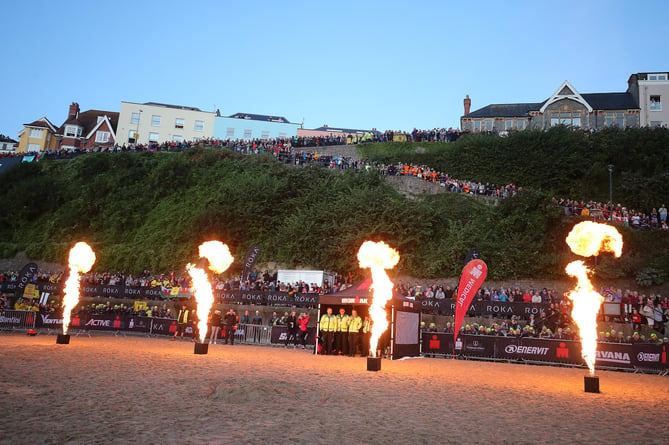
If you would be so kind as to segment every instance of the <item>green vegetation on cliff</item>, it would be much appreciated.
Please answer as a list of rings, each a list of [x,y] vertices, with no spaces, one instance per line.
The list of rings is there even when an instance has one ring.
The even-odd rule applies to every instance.
[[[617,147],[632,137],[626,132],[586,135],[561,129],[544,133],[519,133],[507,138],[470,136],[452,145],[424,144],[425,154],[415,154],[417,144],[378,144],[362,148],[366,156],[379,161],[403,161],[433,166],[456,177],[495,183],[515,183],[527,190],[492,207],[472,197],[446,193],[409,201],[388,186],[376,172],[336,171],[314,167],[297,168],[281,165],[268,155],[240,156],[227,151],[197,148],[181,153],[150,153],[88,154],[72,160],[23,164],[0,176],[0,257],[10,257],[23,250],[32,258],[63,263],[72,244],[82,239],[91,243],[98,255],[97,270],[152,271],[182,270],[186,263],[197,260],[197,245],[214,237],[228,243],[240,262],[249,246],[259,244],[263,250],[261,261],[273,261],[288,267],[304,266],[343,271],[357,271],[356,251],[364,239],[384,240],[399,249],[402,259],[397,272],[426,278],[458,275],[466,252],[476,247],[489,265],[491,279],[563,277],[563,267],[572,257],[563,241],[575,220],[562,218],[561,211],[550,206],[550,195],[601,199],[608,194],[608,162],[617,164],[616,172],[647,181],[662,177],[665,153],[643,153],[650,144],[647,139],[624,159],[602,153],[587,153],[595,139],[608,141],[613,154],[627,151]],[[622,260],[600,259],[600,273],[608,277],[631,276],[649,266],[669,272],[669,233],[624,231],[626,253]],[[666,186],[664,182],[651,192],[640,185],[627,201],[620,184],[615,191],[623,202],[653,202]],[[534,154],[522,141],[542,147],[542,155]],[[601,165],[604,172],[594,184],[594,165]],[[625,159],[639,157],[645,159],[627,167]],[[639,137],[657,136],[649,130],[638,130]],[[549,149],[546,140],[564,139]]]

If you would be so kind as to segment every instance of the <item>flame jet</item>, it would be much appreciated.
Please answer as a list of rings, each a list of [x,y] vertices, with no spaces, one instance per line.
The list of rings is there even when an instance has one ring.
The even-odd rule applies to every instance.
[[[91,247],[86,242],[77,242],[71,249],[69,253],[68,266],[70,272],[65,284],[63,302],[63,334],[67,335],[71,318],[71,312],[79,302],[80,298],[80,274],[87,273],[92,267],[96,260],[96,256]]]
[[[568,264],[565,269],[567,274],[578,279],[575,289],[565,294],[573,303],[572,318],[578,327],[582,350],[582,356],[590,371],[590,375],[594,375],[597,344],[597,315],[604,298],[594,290],[593,286],[588,277],[590,271],[580,259]],[[614,253],[615,257],[620,257],[622,253],[623,242],[622,237],[616,228],[605,224],[601,224],[587,221],[576,224],[565,240],[574,254],[587,257],[598,254],[602,251],[609,251]]]
[[[393,284],[386,273],[385,269],[390,269],[396,266],[400,258],[398,251],[390,247],[383,242],[365,241],[361,246],[358,252],[357,256],[360,268],[370,268],[372,275],[372,287],[373,295],[369,313],[372,322],[370,344],[370,354],[376,358],[378,342],[381,336],[387,329],[389,324],[387,318],[385,307],[387,303],[392,297]]]
[[[207,322],[208,316],[214,301],[214,297],[213,290],[206,273],[205,269],[201,268],[189,263],[186,268],[193,281],[194,291],[194,295],[197,307],[196,311],[198,320],[198,330],[200,343],[204,343],[207,330]],[[209,264],[208,268],[218,274],[222,273],[229,268],[234,260],[227,245],[219,241],[208,241],[199,246],[199,256],[208,260]]]

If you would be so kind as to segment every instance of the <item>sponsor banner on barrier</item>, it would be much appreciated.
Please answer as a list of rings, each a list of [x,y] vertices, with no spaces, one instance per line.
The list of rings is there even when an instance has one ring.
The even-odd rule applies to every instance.
[[[286,340],[288,335],[287,328],[284,326],[272,326],[271,339],[271,344],[284,344]],[[306,344],[311,346],[315,345],[315,339],[316,327],[307,327],[307,339]],[[300,339],[301,331],[298,331],[298,338],[297,343],[300,344]]]
[[[486,357],[520,361],[530,361],[584,365],[581,355],[581,347],[580,342],[555,339],[524,338],[460,335],[455,345],[455,352],[459,355],[478,357]],[[667,345],[636,344],[598,343],[596,367],[611,367],[627,369],[643,368],[654,369],[669,369],[667,361]],[[453,342],[451,334],[423,332],[422,337],[422,353],[426,355],[435,354],[451,355],[453,350]]]
[[[150,333],[158,335],[174,335],[177,330],[177,324],[176,320],[172,319],[162,318],[152,318],[151,320]]]
[[[633,368],[632,356],[633,354],[633,345],[628,344],[608,343],[601,342],[597,344],[596,359],[596,365],[602,366],[624,368]]]
[[[489,301],[472,301],[467,312],[468,316],[510,316],[514,315],[524,318],[529,318],[530,315],[538,316],[541,312],[545,312],[550,308],[550,304],[538,303],[523,303],[511,302]],[[437,311],[444,315],[455,315],[456,300],[451,299],[419,299],[418,301],[424,312]]]
[[[319,294],[299,293],[292,294],[285,292],[246,291],[228,291],[226,292],[217,292],[216,296],[221,303],[235,303],[244,304],[267,305],[284,305],[301,307],[306,306],[316,306],[319,302]]]
[[[422,334],[423,354],[436,354],[451,355],[453,352],[454,343],[452,334],[428,332],[423,332]]]
[[[633,365],[637,368],[658,369],[668,369],[669,365],[667,362],[667,344],[659,345],[644,344],[642,345],[634,345],[632,353],[630,357]]]

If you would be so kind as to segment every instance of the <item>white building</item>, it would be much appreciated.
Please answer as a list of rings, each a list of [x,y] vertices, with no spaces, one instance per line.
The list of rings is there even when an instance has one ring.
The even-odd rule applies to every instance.
[[[644,127],[667,126],[669,125],[669,72],[654,72],[652,73],[638,73],[631,75],[628,81],[629,87],[629,91],[636,97],[640,110],[640,126]]]
[[[149,102],[145,103],[121,102],[121,107],[116,135],[118,145],[137,143],[141,144],[190,141],[196,141],[213,137],[214,131],[214,121],[215,113],[203,111],[198,108]]]

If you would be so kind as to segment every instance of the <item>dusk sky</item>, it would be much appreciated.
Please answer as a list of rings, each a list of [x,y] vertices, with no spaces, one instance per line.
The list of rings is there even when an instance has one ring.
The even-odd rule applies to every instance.
[[[93,109],[119,111],[121,102],[157,102],[190,106],[227,115],[240,112],[283,116],[310,129],[326,124],[345,128],[409,130],[413,128],[458,127],[465,95],[470,94],[473,110],[492,103],[539,102],[549,97],[566,79],[581,93],[626,91],[628,77],[635,72],[669,71],[669,1],[485,1],[463,2],[437,1],[301,1],[132,1],[38,1],[8,2],[2,6],[3,26],[0,132],[16,139],[23,125],[46,115],[57,127],[65,121],[70,102],[79,102],[82,111]]]

